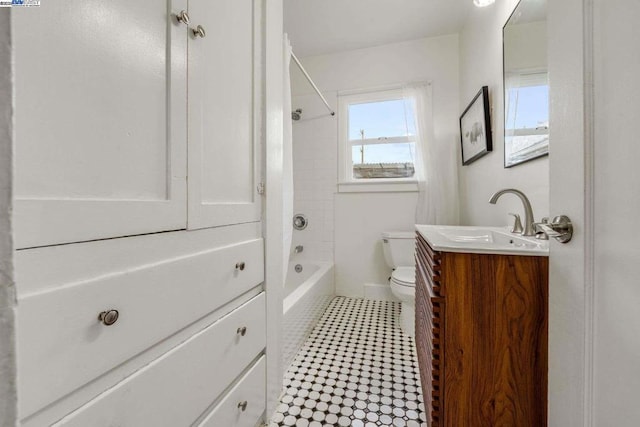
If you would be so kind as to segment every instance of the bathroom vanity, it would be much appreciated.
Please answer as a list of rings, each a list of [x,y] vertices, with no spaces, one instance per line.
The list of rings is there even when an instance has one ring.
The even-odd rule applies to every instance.
[[[539,427],[547,425],[548,267],[548,243],[513,235],[504,229],[496,228],[417,226],[416,257],[416,342],[425,407],[433,427],[446,426],[524,426]]]

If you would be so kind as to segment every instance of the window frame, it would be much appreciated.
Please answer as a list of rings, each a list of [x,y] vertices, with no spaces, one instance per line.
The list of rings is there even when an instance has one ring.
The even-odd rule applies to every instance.
[[[418,191],[418,185],[415,176],[407,178],[385,178],[355,179],[353,173],[352,145],[349,136],[349,105],[356,104],[379,102],[403,99],[402,87],[387,88],[344,92],[338,93],[338,143],[339,147],[338,156],[338,192],[413,192]],[[384,142],[417,142],[416,139],[405,136],[390,137]],[[364,139],[365,143],[369,140],[371,144],[381,143],[378,138]],[[414,163],[414,170],[420,166]]]

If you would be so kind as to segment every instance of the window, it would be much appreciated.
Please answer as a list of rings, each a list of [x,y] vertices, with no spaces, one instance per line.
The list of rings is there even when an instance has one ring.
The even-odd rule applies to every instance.
[[[505,166],[510,166],[548,152],[549,136],[549,86],[546,70],[545,72],[528,72],[512,73],[506,76],[505,83]]]
[[[415,148],[416,134],[414,104],[403,99],[401,90],[386,90],[381,91],[340,96],[339,119],[340,127],[340,191],[382,191],[415,190]]]

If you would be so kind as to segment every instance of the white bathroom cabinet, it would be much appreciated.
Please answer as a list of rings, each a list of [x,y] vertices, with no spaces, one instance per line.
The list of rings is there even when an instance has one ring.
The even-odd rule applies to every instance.
[[[186,8],[187,0],[168,2],[149,0],[136,1],[114,0],[107,3],[95,0],[71,0],[63,2],[48,2],[39,8],[17,9],[12,11],[15,46],[15,128],[16,138],[15,217],[15,239],[17,248],[49,245],[186,228],[186,72],[187,28],[167,16]]]
[[[15,219],[19,409],[22,427],[53,425],[130,426],[150,425],[172,427],[202,425],[256,426],[265,411],[266,299],[264,289],[265,270],[259,187],[261,181],[264,54],[263,0],[152,0],[126,1],[70,0],[11,11],[15,48],[15,115],[16,149]]]
[[[254,239],[245,242],[189,254],[185,257],[163,259],[151,265],[141,265],[130,271],[115,271],[106,277],[97,277],[79,286],[71,286],[29,296],[21,302],[18,329],[21,335],[28,338],[20,353],[21,368],[25,370],[20,379],[20,384],[27,393],[20,405],[28,414],[81,386],[178,331],[183,327],[248,291],[264,280],[262,239]],[[109,309],[118,309],[120,317],[114,325],[106,326],[97,322],[97,314]],[[245,262],[242,272],[234,266],[239,262]],[[56,319],[56,322],[42,322],[43,319]],[[56,350],[43,352],[44,348]]]
[[[188,227],[192,229],[260,220],[260,196],[258,189],[260,178],[260,142],[262,92],[260,75],[262,63],[261,52],[262,39],[260,2],[252,0],[190,0],[189,13],[192,18],[192,27],[202,25],[206,32],[204,39],[189,32],[188,57],[188,92],[189,142],[188,167],[189,181],[188,196],[189,200]]]
[[[260,221],[261,108],[262,44],[261,2],[256,0],[124,1],[71,0],[60,4],[54,3],[14,12],[16,96],[16,147],[15,228],[16,248],[26,248],[173,230],[198,228]],[[175,18],[182,11],[189,13],[189,25]],[[194,33],[195,28],[203,28],[204,38]]]
[[[195,421],[194,417],[205,411],[213,400],[240,374],[251,365],[256,355],[265,346],[264,307],[264,295],[260,295],[197,334],[159,358],[84,407],[61,420],[57,425],[72,427],[103,426],[190,426]],[[264,400],[250,398],[245,409],[263,408],[252,418],[252,427],[264,410]],[[248,332],[244,337],[235,332],[240,325],[246,325]],[[239,414],[245,412],[236,406],[245,400],[238,399],[233,410]],[[229,424],[213,424],[225,427]]]

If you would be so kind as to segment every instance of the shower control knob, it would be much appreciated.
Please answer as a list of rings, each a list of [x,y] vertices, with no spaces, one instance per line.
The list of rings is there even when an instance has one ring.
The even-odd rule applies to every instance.
[[[296,214],[293,218],[293,225],[294,229],[299,230],[303,230],[307,227],[308,223],[308,221],[305,215],[301,214]]]
[[[98,320],[102,323],[107,326],[109,326],[113,325],[117,321],[119,317],[119,313],[118,310],[112,309],[99,313]]]
[[[184,24],[187,25],[190,23],[190,18],[187,12],[183,10],[177,14],[176,17],[176,18],[179,22]]]
[[[243,271],[245,268],[245,262],[237,262],[235,266],[236,270],[238,270]]]
[[[247,327],[245,326],[241,327],[240,326],[237,330],[237,334],[241,336],[245,336],[247,331]]]
[[[238,409],[239,409],[244,412],[247,409],[248,403],[247,401],[242,401],[237,404]]]

